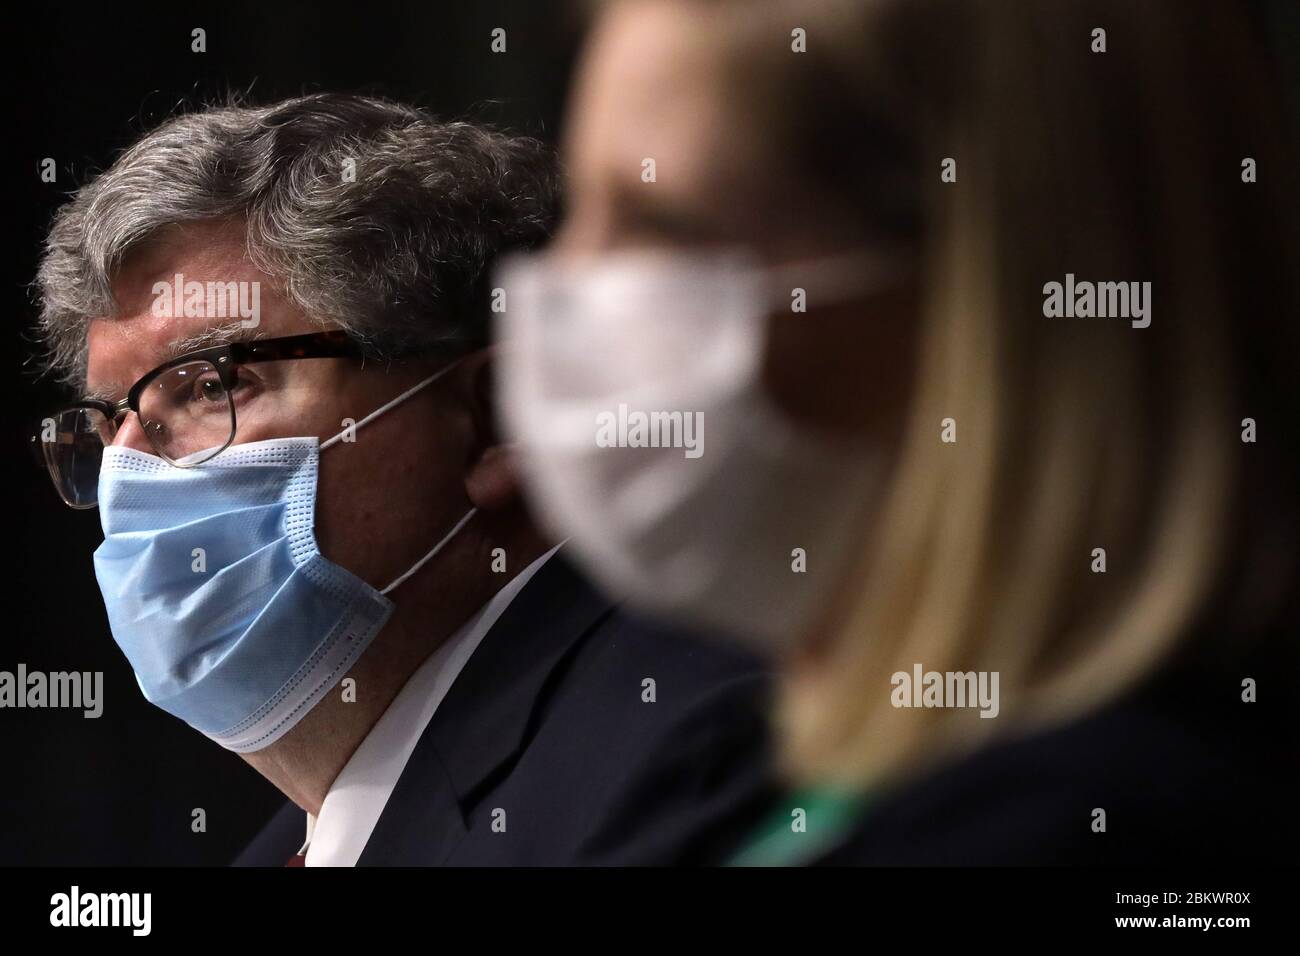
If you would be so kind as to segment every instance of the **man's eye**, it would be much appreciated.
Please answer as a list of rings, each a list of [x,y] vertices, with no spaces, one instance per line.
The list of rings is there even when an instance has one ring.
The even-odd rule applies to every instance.
[[[219,378],[215,376],[205,376],[194,381],[192,388],[191,399],[200,403],[215,404],[225,404],[226,400],[225,390]]]

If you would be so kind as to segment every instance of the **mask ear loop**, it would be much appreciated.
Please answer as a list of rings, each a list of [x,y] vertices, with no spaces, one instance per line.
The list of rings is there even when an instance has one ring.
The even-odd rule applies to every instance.
[[[411,567],[378,593],[386,595],[417,572],[452,540],[477,512],[477,507],[472,507],[440,541]],[[354,432],[389,410],[405,401],[459,365],[459,359],[436,372],[370,413],[350,428]],[[319,445],[321,451],[341,440],[350,429],[345,429]]]
[[[455,537],[477,512],[477,507],[472,507],[438,543],[409,569],[380,591],[380,594],[386,595],[417,572]]]
[[[350,430],[354,432],[394,407],[402,403],[449,372],[459,364],[460,358],[436,372],[370,413],[354,424]],[[341,440],[344,435],[348,433],[349,429],[344,429],[334,436],[321,443],[319,447],[321,451]]]

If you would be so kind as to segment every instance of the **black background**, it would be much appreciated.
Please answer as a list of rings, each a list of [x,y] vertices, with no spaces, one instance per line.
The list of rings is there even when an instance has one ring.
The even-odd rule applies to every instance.
[[[188,3],[148,10],[109,2],[80,9],[53,3],[22,14],[30,19],[9,36],[18,135],[9,142],[9,298],[12,357],[7,470],[12,479],[9,551],[9,600],[0,655],[0,670],[103,671],[103,716],[85,720],[80,710],[0,710],[0,864],[226,864],[284,798],[244,762],[143,700],[128,664],[110,637],[90,558],[101,537],[96,512],[75,512],[61,505],[46,477],[29,463],[25,425],[62,395],[56,383],[36,378],[30,332],[36,311],[30,291],[43,236],[56,206],[133,140],[178,109],[243,90],[257,103],[319,90],[376,93],[423,106],[444,117],[468,116],[554,141],[582,25],[581,11],[570,3],[461,1],[388,5],[366,2],[327,8],[245,1],[198,7]],[[45,156],[56,159],[58,183],[41,183],[40,166]],[[207,31],[207,53],[191,53],[191,29]],[[491,53],[491,30],[507,30],[507,53]],[[206,810],[207,833],[191,832],[193,809]]]

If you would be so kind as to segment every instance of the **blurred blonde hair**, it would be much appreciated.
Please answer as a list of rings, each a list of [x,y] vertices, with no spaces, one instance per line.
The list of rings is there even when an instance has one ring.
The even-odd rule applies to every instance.
[[[787,765],[794,778],[858,786],[879,782],[1002,735],[1078,715],[1132,688],[1213,632],[1209,654],[1238,649],[1295,605],[1295,382],[1300,381],[1293,195],[1280,187],[1295,176],[1274,89],[1240,5],[1155,2],[1008,3],[1003,0],[884,0],[868,3],[803,3],[743,4],[728,24],[736,91],[771,132],[773,151],[859,209],[867,230],[916,243],[924,276],[920,359],[908,428],[889,492],[829,637],[787,676],[780,710]],[[1044,318],[1043,285],[1068,273],[1089,281],[1152,281],[1152,325],[1134,329],[1125,318]],[[975,709],[902,709],[891,705],[891,675],[920,663],[926,671],[999,673],[1001,716],[982,720]],[[808,53],[789,52],[790,27],[806,27]],[[957,183],[941,183],[940,162],[957,159]],[[1259,183],[1242,182],[1243,158],[1257,159]],[[1242,418],[1258,421],[1258,442],[1242,443]],[[1093,548],[1106,549],[1107,573],[1092,573]],[[1091,51],[1095,27],[1107,30],[1107,52]],[[940,441],[941,421],[955,420],[956,443]]]

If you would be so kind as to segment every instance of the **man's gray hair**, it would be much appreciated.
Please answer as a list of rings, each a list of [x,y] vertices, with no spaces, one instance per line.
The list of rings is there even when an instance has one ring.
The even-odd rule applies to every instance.
[[[170,226],[202,221],[243,222],[249,259],[279,282],[284,294],[314,320],[349,331],[379,357],[430,347],[473,348],[487,342],[488,269],[498,252],[540,244],[553,228],[558,206],[558,177],[552,150],[533,138],[511,135],[466,122],[441,122],[415,107],[363,96],[318,93],[262,107],[224,106],[174,117],[135,143],[55,214],[35,283],[40,301],[40,332],[51,369],[73,385],[85,384],[87,321],[115,314],[111,282],[129,252]]]

